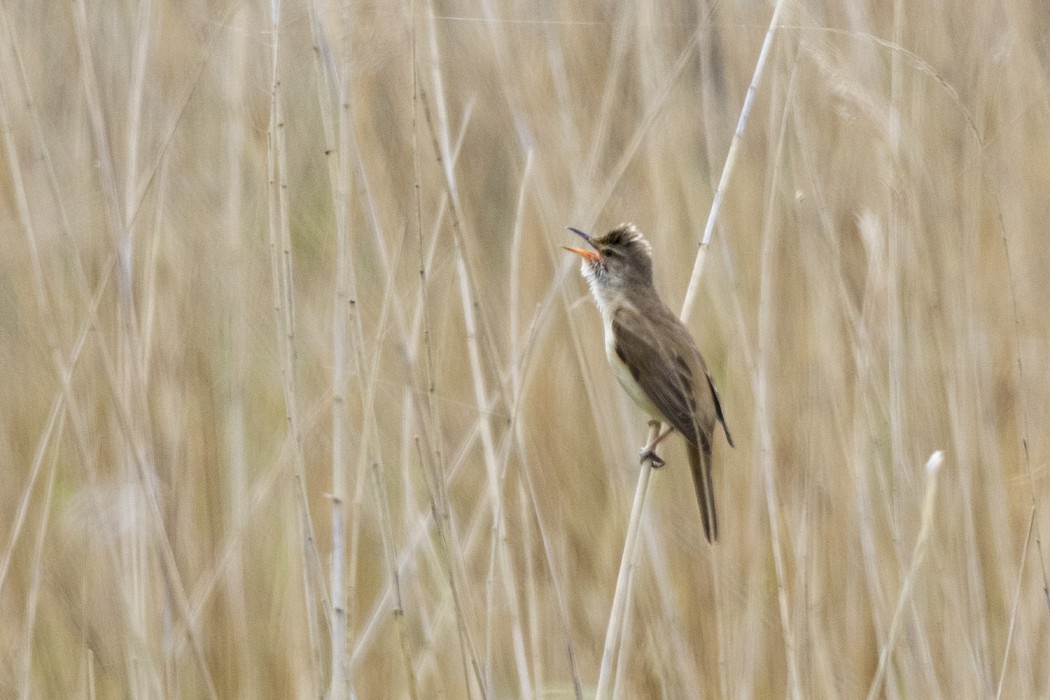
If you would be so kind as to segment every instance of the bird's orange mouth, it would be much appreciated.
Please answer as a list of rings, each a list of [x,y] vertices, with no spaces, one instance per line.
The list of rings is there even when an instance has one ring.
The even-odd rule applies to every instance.
[[[602,258],[597,252],[573,247],[561,246],[566,250],[577,254],[583,257],[590,262],[596,262]]]

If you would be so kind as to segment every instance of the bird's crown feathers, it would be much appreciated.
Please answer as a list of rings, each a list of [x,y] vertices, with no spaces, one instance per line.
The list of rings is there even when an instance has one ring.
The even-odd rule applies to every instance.
[[[594,240],[595,244],[600,247],[606,247],[604,246],[627,248],[637,246],[648,255],[651,257],[651,245],[644,237],[638,228],[632,223],[623,223],[602,236]]]

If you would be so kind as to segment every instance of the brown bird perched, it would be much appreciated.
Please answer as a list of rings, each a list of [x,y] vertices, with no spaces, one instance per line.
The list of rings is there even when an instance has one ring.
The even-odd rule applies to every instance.
[[[581,269],[603,318],[606,355],[623,390],[656,422],[666,423],[669,428],[641,452],[642,461],[649,459],[655,468],[665,464],[652,449],[675,429],[684,437],[705,533],[709,542],[717,540],[718,530],[711,467],[712,440],[716,419],[721,425],[731,447],[733,441],[726,424],[719,398],[705,363],[687,328],[659,297],[653,284],[651,246],[633,224],[623,224],[600,237],[594,237],[574,228],[569,229],[583,238],[592,249],[564,248],[583,257]]]

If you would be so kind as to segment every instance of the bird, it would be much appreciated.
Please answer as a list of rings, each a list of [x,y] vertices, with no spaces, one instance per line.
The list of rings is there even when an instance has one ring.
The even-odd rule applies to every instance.
[[[654,451],[657,444],[675,430],[685,439],[689,463],[706,538],[712,545],[718,538],[718,527],[711,464],[712,445],[716,421],[720,424],[730,447],[734,445],[714,383],[695,341],[683,323],[660,298],[653,283],[652,246],[633,223],[625,223],[596,238],[576,228],[568,228],[586,242],[589,248],[561,247],[582,257],[581,270],[602,317],[606,356],[623,391],[651,418],[650,424],[665,423],[669,428],[640,452],[642,462],[649,460],[655,469],[666,463]]]

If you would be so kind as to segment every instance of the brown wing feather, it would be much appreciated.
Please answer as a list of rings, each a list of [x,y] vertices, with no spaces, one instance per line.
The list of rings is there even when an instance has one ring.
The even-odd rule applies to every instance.
[[[731,447],[735,447],[733,439],[727,425],[721,405],[719,396],[715,388],[712,380],[705,367],[705,374],[715,405],[716,415],[723,428],[728,443]]]
[[[632,372],[644,392],[666,421],[692,443],[697,445],[699,433],[710,431],[710,424],[714,419],[714,405],[698,407],[693,378],[689,363],[682,355],[690,352],[696,354],[703,369],[702,359],[694,346],[675,348],[662,345],[656,340],[655,327],[662,323],[681,323],[668,311],[669,318],[647,318],[627,306],[618,308],[613,317],[612,324],[616,340],[616,352],[629,368],[658,364],[673,371],[653,372]],[[711,420],[704,420],[709,414]]]

